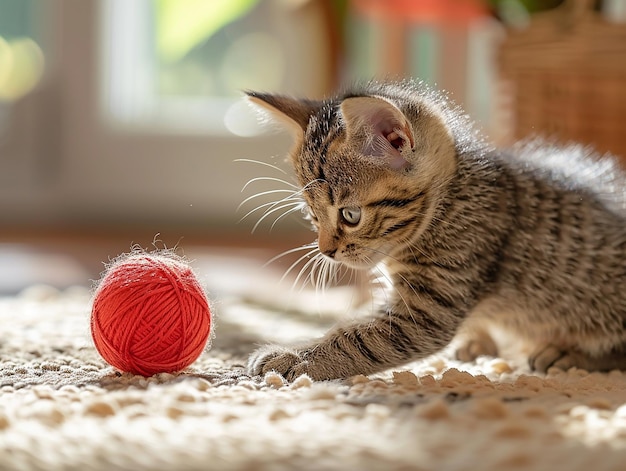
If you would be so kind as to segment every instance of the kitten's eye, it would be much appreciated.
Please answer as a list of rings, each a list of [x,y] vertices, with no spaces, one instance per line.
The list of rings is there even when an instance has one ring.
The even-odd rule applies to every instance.
[[[361,209],[357,207],[348,207],[341,209],[341,216],[345,223],[352,226],[356,226],[360,222],[361,218]]]

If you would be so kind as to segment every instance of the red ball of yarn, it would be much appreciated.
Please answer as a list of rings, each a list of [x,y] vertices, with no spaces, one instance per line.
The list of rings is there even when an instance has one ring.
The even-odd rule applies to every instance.
[[[91,334],[97,350],[108,363],[122,371],[148,376],[158,373],[179,371],[187,367],[197,359],[205,347],[211,331],[211,314],[206,296],[192,270],[183,259],[170,253],[161,254],[133,253],[119,258],[107,269],[94,294],[91,321]]]

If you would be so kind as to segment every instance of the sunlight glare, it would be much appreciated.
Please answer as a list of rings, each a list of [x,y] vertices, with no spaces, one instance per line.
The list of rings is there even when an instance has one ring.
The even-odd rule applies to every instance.
[[[43,74],[44,68],[44,56],[42,51],[35,41],[30,38],[20,38],[8,41],[0,37],[0,101],[14,101],[25,95],[33,89],[39,82]]]

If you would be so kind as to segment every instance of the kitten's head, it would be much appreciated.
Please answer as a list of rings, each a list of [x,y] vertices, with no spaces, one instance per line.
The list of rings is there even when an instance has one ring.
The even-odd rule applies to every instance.
[[[441,189],[455,171],[457,158],[455,140],[442,112],[432,100],[428,100],[407,85],[389,84],[370,84],[362,88],[325,101],[302,100],[280,95],[249,92],[250,100],[291,129],[296,142],[290,156],[312,222],[318,234],[318,247],[323,254],[334,260],[355,268],[371,266],[407,247],[428,227]]]

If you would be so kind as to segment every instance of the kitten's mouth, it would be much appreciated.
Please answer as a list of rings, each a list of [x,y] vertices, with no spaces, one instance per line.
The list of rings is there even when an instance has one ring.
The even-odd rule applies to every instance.
[[[339,256],[333,258],[333,261],[340,264],[352,269],[361,270],[367,270],[372,268],[377,265],[385,258],[381,255],[376,254],[375,256],[368,256],[368,257],[353,255],[354,256],[347,255]]]

